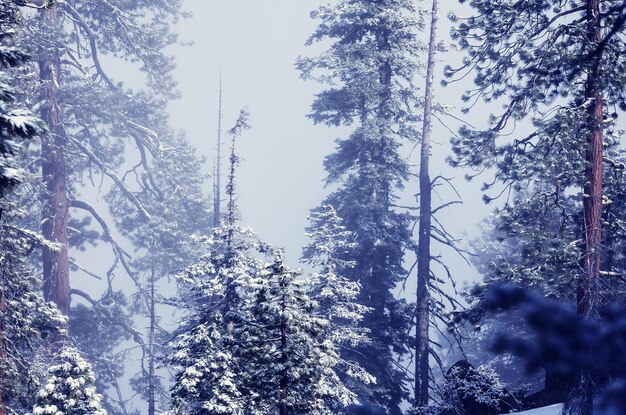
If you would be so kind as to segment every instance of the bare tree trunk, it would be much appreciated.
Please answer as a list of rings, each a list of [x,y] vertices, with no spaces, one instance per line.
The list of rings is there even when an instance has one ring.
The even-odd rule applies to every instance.
[[[584,223],[585,241],[582,261],[583,273],[578,290],[578,306],[579,314],[583,316],[591,316],[597,313],[601,294],[600,290],[601,264],[601,237],[603,174],[603,100],[601,76],[602,53],[594,55],[589,70],[586,87],[585,98],[588,103],[587,114],[587,140],[585,182],[583,203],[584,209]],[[600,0],[587,0],[587,14],[588,18],[587,39],[591,46],[598,46],[602,40],[602,34],[600,8]]]
[[[432,7],[428,62],[426,77],[426,81],[422,137],[419,180],[420,180],[420,209],[417,259],[418,263],[416,306],[417,304],[415,359],[415,407],[427,406],[429,399],[429,331],[430,311],[429,306],[430,294],[429,289],[431,252],[430,254],[431,235],[432,187],[429,171],[429,167],[431,146],[430,147],[432,124],[434,68],[435,64],[434,60],[436,51],[436,30],[438,6],[437,0],[433,0]]]
[[[42,233],[46,240],[56,243],[61,247],[57,250],[43,248],[44,294],[46,299],[55,303],[64,315],[68,315],[70,307],[70,294],[68,244],[68,203],[66,183],[66,169],[64,155],[65,138],[62,123],[63,104],[57,94],[60,78],[60,58],[57,50],[41,58],[39,62],[40,79],[43,85],[41,117],[47,123],[49,131],[42,139],[42,175],[45,188],[42,213]],[[56,4],[47,9],[41,11],[41,18],[53,25],[57,24],[57,13]]]
[[[221,222],[221,169],[222,157],[221,153],[222,141],[222,119],[223,115],[222,100],[222,81],[221,70],[220,73],[219,101],[218,112],[218,122],[217,139],[215,169],[214,199],[214,227],[220,226]]]

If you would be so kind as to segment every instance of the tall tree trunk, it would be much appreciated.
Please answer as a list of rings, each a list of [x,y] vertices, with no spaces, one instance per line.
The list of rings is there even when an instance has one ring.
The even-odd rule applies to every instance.
[[[603,98],[601,73],[602,69],[602,52],[593,53],[589,65],[586,84],[585,101],[588,105],[587,110],[586,130],[587,138],[585,180],[583,200],[584,235],[584,250],[581,262],[583,270],[578,286],[577,299],[579,316],[597,318],[603,301],[601,274],[601,262],[603,167]],[[592,415],[593,411],[596,384],[601,381],[603,374],[586,371],[579,374],[577,382],[572,393],[574,410],[580,415]],[[600,0],[586,0],[587,24],[586,40],[592,51],[598,48],[602,41],[602,24],[600,10]]]
[[[46,51],[39,61],[40,79],[43,85],[41,117],[47,123],[49,131],[42,139],[42,174],[45,190],[43,197],[42,224],[42,232],[45,239],[60,245],[58,250],[43,248],[44,294],[46,299],[55,303],[64,315],[69,315],[70,303],[70,292],[68,246],[68,201],[66,183],[66,170],[64,154],[65,135],[62,124],[63,105],[57,93],[60,82],[60,58],[58,50],[50,52]],[[55,3],[47,9],[41,11],[41,18],[53,26],[58,25],[57,9]]]
[[[221,168],[222,158],[221,154],[222,140],[222,119],[223,115],[222,100],[222,76],[220,71],[219,101],[218,110],[218,120],[217,141],[216,150],[215,173],[214,196],[214,227],[220,226],[221,222]]]
[[[5,298],[4,275],[4,271],[0,268],[0,415],[7,415],[5,394],[6,380],[6,374],[2,369],[5,365],[7,357],[5,338],[5,329],[4,325],[6,305]]]
[[[587,114],[587,140],[585,180],[583,205],[584,209],[584,228],[585,236],[584,251],[582,260],[583,274],[578,287],[578,311],[581,316],[590,316],[597,315],[601,300],[601,237],[603,173],[603,99],[601,73],[602,53],[595,53],[591,59],[587,81],[585,97],[588,103]],[[600,0],[587,0],[587,40],[592,48],[599,46],[602,40],[602,33],[600,9]]]
[[[426,77],[425,95],[419,178],[420,182],[420,209],[417,259],[418,263],[416,304],[417,306],[416,327],[415,364],[415,407],[428,406],[429,396],[429,331],[430,311],[429,306],[430,294],[429,290],[431,253],[430,252],[431,237],[432,187],[429,171],[431,144],[432,116],[433,104],[434,60],[436,52],[436,30],[438,7],[438,0],[433,0],[432,5],[428,63]]]
[[[156,325],[155,302],[155,277],[154,270],[152,270],[150,280],[150,315],[149,338],[149,342],[148,346],[149,350],[148,375],[148,415],[156,415],[156,397],[155,374],[155,331]]]

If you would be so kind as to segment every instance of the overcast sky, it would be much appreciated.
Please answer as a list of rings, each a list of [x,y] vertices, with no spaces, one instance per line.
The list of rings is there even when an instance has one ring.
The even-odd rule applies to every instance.
[[[243,159],[238,180],[239,203],[244,223],[252,227],[268,242],[284,247],[291,262],[297,261],[304,238],[304,228],[309,210],[319,205],[325,194],[323,160],[334,148],[334,139],[342,135],[340,130],[314,125],[306,117],[315,93],[321,88],[313,82],[300,80],[293,64],[298,55],[315,55],[315,50],[304,45],[317,23],[309,17],[310,12],[324,2],[309,0],[279,0],[265,1],[251,0],[201,1],[186,1],[187,8],[194,16],[180,23],[178,30],[184,40],[194,41],[194,46],[176,49],[176,74],[183,97],[171,105],[172,124],[177,128],[184,129],[201,154],[212,160],[216,134],[219,73],[222,67],[224,96],[224,125],[226,129],[233,124],[241,107],[247,105],[251,108],[253,129],[240,138],[239,150]],[[463,207],[454,208],[442,217],[448,227],[458,236],[468,233],[475,236],[475,227],[489,209],[480,202],[479,183],[467,184],[463,178],[465,172],[451,169],[444,162],[450,133],[436,122],[434,139],[441,144],[434,144],[432,175],[442,174],[456,177],[456,185],[464,200]],[[439,35],[442,40],[448,41],[449,23],[446,17],[451,6],[461,15],[463,10],[455,1],[444,1],[441,6]],[[445,103],[459,106],[463,85],[445,88],[437,87],[437,99]],[[455,269],[459,280],[470,278],[474,275],[465,264],[450,254],[449,261]],[[441,73],[445,63],[459,60],[459,54],[453,50],[438,58],[437,73]],[[411,194],[417,193],[417,183],[409,183]],[[448,120],[452,130],[458,129],[458,123]],[[208,174],[212,167],[210,162],[206,167]],[[442,198],[452,197],[447,191]]]

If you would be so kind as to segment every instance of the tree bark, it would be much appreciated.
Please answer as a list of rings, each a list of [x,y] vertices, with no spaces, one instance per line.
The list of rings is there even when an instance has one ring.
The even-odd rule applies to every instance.
[[[431,253],[430,252],[431,237],[432,187],[429,171],[431,140],[433,100],[433,88],[436,47],[436,30],[438,6],[437,0],[433,0],[432,5],[428,61],[427,67],[421,150],[419,179],[420,183],[420,192],[418,248],[417,259],[418,263],[416,304],[417,308],[416,328],[415,363],[415,407],[424,407],[428,405],[429,397],[429,331],[430,311],[429,306],[430,294],[429,290]]]
[[[59,245],[61,249],[55,250],[43,247],[44,295],[45,299],[55,303],[64,315],[69,315],[70,303],[70,292],[68,246],[68,202],[66,182],[66,168],[64,155],[65,135],[62,124],[63,112],[63,105],[58,95],[58,89],[60,82],[60,58],[58,50],[49,53],[45,52],[39,61],[40,80],[43,84],[41,117],[47,123],[49,131],[42,139],[42,176],[45,188],[45,192],[43,196],[42,223],[42,232],[45,239]],[[58,19],[56,5],[54,4],[49,8],[41,11],[41,19],[53,25],[57,25]]]
[[[0,268],[0,415],[7,415],[5,394],[6,374],[1,371],[1,369],[5,364],[5,359],[7,358],[5,338],[4,315],[6,309],[4,279],[4,271]]]
[[[586,166],[583,204],[584,214],[584,232],[585,236],[584,251],[582,261],[583,273],[578,288],[578,311],[581,316],[596,316],[602,301],[601,285],[601,241],[602,233],[601,224],[602,218],[603,162],[603,98],[601,77],[602,53],[593,55],[587,78],[585,97],[588,104],[586,125],[587,133]],[[587,0],[587,40],[592,47],[598,47],[602,41],[602,34],[600,8],[600,0]]]
[[[149,351],[148,374],[148,415],[156,415],[156,398],[155,375],[155,331],[156,325],[155,302],[155,275],[154,268],[151,272],[150,281],[150,316],[149,339],[149,346],[148,344]]]

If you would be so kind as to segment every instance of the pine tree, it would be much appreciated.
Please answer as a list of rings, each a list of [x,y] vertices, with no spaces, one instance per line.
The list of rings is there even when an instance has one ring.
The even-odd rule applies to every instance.
[[[463,68],[475,67],[477,91],[486,100],[503,99],[506,103],[503,113],[491,117],[489,130],[480,131],[463,130],[460,138],[455,140],[456,164],[477,167],[496,167],[496,181],[504,185],[503,192],[530,188],[530,197],[541,197],[546,193],[557,205],[562,194],[570,189],[579,191],[583,232],[581,263],[583,270],[578,276],[578,303],[582,314],[593,316],[600,311],[606,289],[611,283],[602,277],[606,252],[603,253],[602,217],[606,214],[603,202],[606,191],[603,180],[603,148],[610,143],[615,126],[607,108],[618,107],[622,104],[621,55],[622,41],[614,37],[603,42],[603,27],[611,27],[620,17],[620,1],[599,2],[590,0],[585,2],[566,1],[558,5],[545,1],[534,4],[507,2],[500,4],[480,1],[472,4],[476,15],[458,26],[454,36],[469,55]],[[513,123],[524,119],[532,121],[535,130],[529,134],[517,133],[515,139],[499,142],[498,137],[510,133]],[[453,76],[464,69],[448,69],[448,75]],[[469,92],[464,98],[473,99]]]
[[[169,27],[181,14],[179,1],[154,0],[149,2],[113,4],[105,1],[86,2],[39,2],[37,13],[29,13],[20,36],[21,45],[38,45],[33,50],[33,59],[37,64],[21,78],[22,99],[40,107],[48,132],[42,138],[41,147],[32,146],[32,150],[40,152],[41,164],[32,164],[30,169],[41,168],[41,183],[32,185],[38,196],[23,203],[30,203],[29,210],[40,213],[41,230],[46,239],[61,246],[59,251],[43,251],[44,291],[46,297],[58,304],[64,314],[69,314],[71,292],[69,274],[75,263],[68,255],[68,245],[82,249],[85,241],[95,236],[86,227],[92,219],[99,223],[103,216],[89,201],[80,199],[80,190],[83,185],[97,187],[96,181],[100,180],[120,190],[146,219],[157,213],[145,210],[134,193],[134,189],[144,187],[142,182],[131,180],[143,175],[126,174],[123,160],[125,148],[137,147],[136,159],[141,161],[132,171],[137,172],[149,171],[151,160],[157,158],[164,144],[159,137],[168,119],[164,115],[166,100],[177,95],[170,74],[173,64],[163,50],[177,40]],[[145,90],[131,90],[112,80],[100,59],[103,55],[129,62],[140,62],[147,86]],[[118,267],[122,263],[119,252],[113,245]],[[111,237],[105,228],[101,230],[108,242]],[[43,200],[41,207],[33,201]]]
[[[532,269],[521,276],[529,281],[552,291],[559,286],[569,291],[556,294],[562,298],[574,298],[581,316],[598,318],[619,287],[611,251],[620,246],[620,235],[607,220],[613,213],[611,199],[620,200],[622,191],[610,184],[621,172],[621,157],[613,158],[618,140],[615,119],[623,110],[623,40],[610,35],[611,28],[622,20],[622,2],[586,0],[557,2],[471,2],[475,13],[467,20],[460,21],[453,35],[467,54],[462,68],[447,68],[447,74],[453,79],[473,67],[476,88],[463,97],[473,105],[477,99],[504,102],[504,111],[489,118],[489,127],[484,130],[462,129],[460,137],[453,139],[454,164],[478,169],[494,168],[495,180],[485,185],[485,191],[500,186],[496,193],[510,195],[497,227],[505,231],[499,236],[506,241],[506,227],[519,231],[510,240],[523,242],[521,255],[512,255],[515,268],[500,267],[502,277],[519,276],[515,270]],[[551,232],[569,239],[549,240],[540,228],[542,223]],[[589,400],[581,404],[581,413],[590,413],[592,404]],[[528,121],[530,132],[514,129],[522,121]],[[582,373],[581,382],[589,384],[589,376]],[[572,247],[580,249],[578,255],[572,255]],[[486,196],[487,202],[498,196]]]
[[[32,411],[32,415],[55,415],[60,413],[78,415],[104,415],[108,414],[101,406],[101,396],[96,393],[94,373],[90,366],[75,349],[66,346],[60,353],[57,361],[48,370],[47,382],[40,391],[37,397],[37,401]]]
[[[336,337],[341,336],[343,341],[355,340],[335,329],[324,335],[326,328],[330,323],[325,314],[330,310],[348,312],[342,317],[355,320],[362,314],[363,308],[345,306],[339,298],[337,307],[328,303],[320,308],[307,294],[321,286],[299,279],[300,273],[289,269],[283,262],[281,252],[259,240],[252,230],[237,225],[239,215],[236,203],[236,170],[239,160],[236,150],[236,139],[248,127],[248,111],[243,109],[235,126],[229,131],[231,138],[230,172],[226,189],[229,204],[221,226],[213,228],[211,236],[197,238],[207,252],[179,275],[181,303],[186,310],[185,321],[176,332],[168,362],[177,369],[172,390],[173,410],[179,413],[201,414],[268,415],[273,413],[330,414],[341,410],[354,401],[356,396],[344,385],[336,370],[341,366],[353,369],[358,366],[345,364],[338,355]],[[354,299],[356,286],[348,283],[343,297]],[[363,371],[354,369],[350,376],[370,379]],[[328,264],[339,262],[328,260]]]
[[[269,250],[269,246],[259,240],[251,230],[237,226],[238,214],[235,191],[236,168],[239,162],[236,150],[236,139],[248,126],[248,110],[243,108],[234,128],[229,131],[231,138],[230,172],[226,192],[228,196],[228,208],[222,226],[214,227],[210,236],[198,238],[197,242],[203,245],[206,253],[178,276],[183,306],[186,310],[186,321],[176,331],[174,340],[170,344],[172,351],[168,357],[168,363],[176,368],[175,382],[172,388],[172,404],[174,411],[181,413],[200,414],[243,414],[246,402],[239,378],[243,376],[238,344],[246,319],[246,295],[252,284],[252,280],[258,277],[264,265],[262,258]]]
[[[84,336],[78,336],[79,347],[90,347],[89,359],[98,374],[98,381],[111,380],[115,397],[105,394],[104,404],[110,412],[126,412],[117,377],[123,374],[122,343],[130,338],[143,349],[155,344],[153,335],[145,342],[142,333],[134,328],[131,313],[150,310],[146,286],[149,263],[153,262],[156,278],[164,276],[175,267],[181,268],[189,264],[183,241],[198,228],[206,202],[198,193],[198,161],[186,140],[170,130],[166,113],[168,100],[178,95],[171,73],[174,64],[166,49],[178,41],[172,27],[184,13],[179,0],[151,0],[139,2],[113,2],[96,0],[87,2],[29,2],[19,42],[31,47],[34,64],[21,74],[20,99],[39,108],[48,130],[40,145],[29,146],[34,162],[29,164],[31,194],[20,203],[31,214],[24,220],[32,232],[41,228],[43,237],[62,249],[43,248],[44,295],[72,318],[97,318],[104,324],[88,327],[87,322],[75,321],[71,327],[83,329],[102,327],[103,333],[87,340]],[[115,259],[107,270],[95,270],[81,265],[72,256],[72,250],[87,250],[101,242],[108,243]],[[100,278],[106,285],[101,299],[93,292],[82,293],[71,286],[70,275],[75,279],[80,272]],[[144,77],[143,89],[131,89],[122,82],[123,72],[113,76],[111,70],[119,61],[128,64]],[[142,307],[131,308],[138,302],[120,298],[116,285],[123,274],[132,280],[143,302]],[[79,296],[94,310],[88,312],[81,306],[70,309],[72,296]],[[126,251],[124,240],[115,240],[118,230],[137,248],[133,256]],[[138,222],[148,232],[145,239],[139,238],[133,228]],[[106,202],[86,198],[94,191],[104,193]],[[101,318],[120,317],[114,322],[105,323]],[[114,215],[112,221],[102,207]]]
[[[361,289],[360,284],[345,277],[345,272],[355,266],[354,261],[343,259],[352,257],[352,252],[358,247],[353,241],[353,234],[348,231],[332,206],[326,205],[311,213],[307,235],[311,242],[303,248],[303,262],[313,266],[316,272],[309,277],[307,290],[309,297],[317,301],[316,314],[328,322],[321,336],[328,339],[341,351],[342,349],[351,350],[355,347],[368,344],[368,330],[360,327],[362,321],[371,310],[357,302]],[[339,369],[343,375],[342,379],[352,391],[359,391],[362,396],[368,387],[376,382],[375,378],[366,372],[358,362],[353,360],[339,359]]]
[[[334,414],[353,403],[356,397],[343,383],[335,370],[339,363],[336,344],[331,338],[323,336],[327,320],[316,315],[317,303],[307,295],[306,282],[298,279],[300,272],[290,270],[282,261],[282,253],[278,252],[274,263],[266,266],[256,287],[250,313],[252,324],[247,325],[242,339],[247,343],[243,356],[244,368],[249,368],[247,389],[253,391],[252,400],[256,414]]]
[[[186,311],[185,323],[176,331],[176,336],[171,345],[172,353],[167,361],[177,369],[174,385],[172,389],[173,406],[175,410],[193,414],[199,413],[220,414],[244,414],[245,403],[240,383],[233,379],[245,376],[245,369],[239,365],[239,352],[237,347],[245,321],[246,295],[252,285],[252,280],[258,277],[264,265],[262,258],[268,247],[257,239],[251,230],[237,227],[214,228],[211,236],[198,239],[207,251],[199,261],[188,268],[179,277],[184,307]]]
[[[371,396],[361,396],[362,400],[382,403],[393,414],[400,414],[399,403],[408,396],[405,386],[406,375],[394,365],[395,355],[406,353],[411,312],[405,303],[393,297],[392,290],[405,274],[402,265],[405,249],[410,247],[410,216],[393,208],[393,204],[409,176],[409,167],[399,151],[401,146],[419,138],[414,110],[417,103],[413,81],[418,67],[417,56],[422,48],[417,33],[423,26],[412,3],[404,0],[373,2],[361,0],[343,0],[334,5],[323,6],[311,15],[321,22],[307,44],[329,41],[328,49],[315,58],[299,58],[297,65],[304,79],[317,79],[329,87],[316,96],[310,117],[314,122],[332,126],[354,126],[349,136],[338,141],[336,152],[326,158],[327,183],[339,186],[323,203],[332,205],[343,219],[348,230],[353,233],[358,247],[353,256],[356,265],[346,276],[353,281],[361,281],[362,287],[359,302],[373,309],[363,326],[370,330],[371,342],[358,348],[357,361],[379,381]]]

